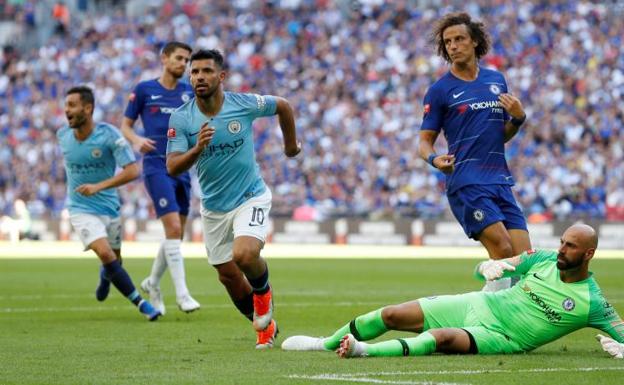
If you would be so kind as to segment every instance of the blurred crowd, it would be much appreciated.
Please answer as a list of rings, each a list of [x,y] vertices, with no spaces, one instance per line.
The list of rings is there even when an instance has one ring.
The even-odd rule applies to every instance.
[[[96,119],[120,125],[128,95],[138,81],[159,76],[158,50],[164,42],[175,39],[189,43],[196,48],[220,48],[229,64],[228,90],[286,96],[296,110],[297,128],[305,150],[296,160],[283,156],[281,135],[275,118],[255,121],[257,159],[274,196],[272,214],[317,219],[346,215],[380,218],[399,216],[434,218],[449,215],[443,176],[419,158],[417,150],[424,92],[448,67],[434,52],[429,40],[433,24],[442,14],[463,9],[484,22],[493,39],[493,49],[481,63],[504,72],[511,91],[521,99],[529,120],[507,147],[508,161],[516,180],[515,193],[530,221],[575,218],[624,220],[624,4],[620,1],[595,3],[587,1],[472,0],[455,2],[289,0],[260,2],[252,1],[151,0],[139,17],[118,6],[107,12],[73,14],[67,30],[53,35],[45,45],[26,52],[5,48],[0,65],[0,213],[11,209],[13,200],[24,199],[34,217],[58,217],[65,195],[64,171],[54,132],[66,123],[63,108],[64,92],[72,85],[86,83],[96,88]],[[123,215],[144,219],[154,215],[141,181],[122,187]],[[442,139],[439,153],[447,148]],[[192,208],[198,211],[197,197]]]

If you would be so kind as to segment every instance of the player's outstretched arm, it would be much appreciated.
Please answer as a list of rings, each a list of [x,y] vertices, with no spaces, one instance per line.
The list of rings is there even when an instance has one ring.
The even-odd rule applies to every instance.
[[[137,135],[133,128],[135,120],[131,119],[127,117],[123,117],[122,123],[120,129],[124,137],[138,150],[142,153],[146,153],[152,151],[156,149],[155,145],[156,143],[154,140],[144,137]]]
[[[75,191],[83,195],[88,196],[94,195],[100,191],[120,186],[129,182],[139,177],[140,171],[136,161],[123,166],[123,169],[112,177],[95,184],[84,184],[77,187]]]
[[[295,157],[301,150],[301,143],[297,140],[294,116],[293,110],[289,103],[286,99],[280,97],[276,97],[276,114],[278,115],[280,127],[283,134],[285,155],[289,157]]]
[[[173,176],[178,175],[190,169],[197,160],[203,151],[205,147],[209,145],[215,132],[215,128],[208,125],[209,121],[202,125],[198,134],[197,141],[195,145],[185,152],[172,152],[167,154],[167,158],[166,165],[168,173]]]
[[[480,280],[485,280],[489,281],[494,280],[501,278],[505,275],[505,272],[514,272],[516,268],[521,262],[520,256],[515,256],[515,257],[498,260],[490,260],[482,262],[478,264],[475,270],[475,277]]]

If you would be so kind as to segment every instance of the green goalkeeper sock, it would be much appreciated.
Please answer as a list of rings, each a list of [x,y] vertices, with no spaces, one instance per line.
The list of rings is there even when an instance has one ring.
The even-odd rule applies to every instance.
[[[367,355],[372,357],[407,356],[419,356],[428,355],[434,352],[436,348],[436,342],[434,337],[429,332],[425,332],[416,337],[386,341],[374,344],[365,344],[365,350]]]
[[[332,336],[325,339],[324,344],[325,349],[332,350],[337,349],[340,345],[341,338],[345,335],[351,333],[359,341],[366,341],[377,337],[388,331],[388,329],[382,319],[381,313],[383,308],[381,308],[371,312],[357,317],[353,320],[336,331]]]

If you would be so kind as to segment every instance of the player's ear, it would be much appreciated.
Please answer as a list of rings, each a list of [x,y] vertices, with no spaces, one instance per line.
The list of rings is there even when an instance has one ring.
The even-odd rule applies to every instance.
[[[589,248],[585,253],[584,260],[587,261],[591,260],[593,257],[595,253],[596,248]]]

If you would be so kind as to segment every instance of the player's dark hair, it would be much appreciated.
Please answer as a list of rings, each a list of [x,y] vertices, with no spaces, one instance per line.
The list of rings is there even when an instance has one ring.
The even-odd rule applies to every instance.
[[[192,51],[192,47],[187,44],[180,42],[176,41],[172,41],[167,43],[166,43],[161,50],[161,53],[167,56],[171,55],[177,48],[183,49],[189,52],[190,54]]]
[[[443,37],[444,32],[448,27],[465,24],[472,40],[476,42],[475,53],[477,60],[486,55],[491,45],[490,37],[486,30],[484,23],[477,21],[473,21],[468,13],[462,12],[446,14],[442,19],[438,21],[431,35],[431,41],[436,47],[437,54],[443,58],[449,63],[453,62],[446,49]]]
[[[224,59],[220,51],[216,49],[211,49],[207,50],[201,49],[192,54],[190,58],[190,64],[195,60],[205,60],[210,59],[214,60],[215,64],[217,64],[220,69],[225,69]]]
[[[66,92],[66,96],[73,94],[79,94],[80,98],[82,104],[90,104],[95,106],[95,101],[94,94],[91,88],[87,86],[82,85],[80,86],[75,86],[71,88]]]

